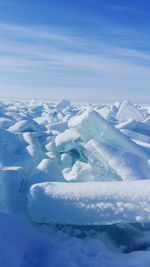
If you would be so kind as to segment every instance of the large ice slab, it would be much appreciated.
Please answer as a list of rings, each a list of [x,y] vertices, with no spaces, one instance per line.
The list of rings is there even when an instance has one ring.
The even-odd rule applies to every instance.
[[[146,159],[150,158],[149,157],[149,154],[137,145],[125,135],[108,122],[101,116],[96,112],[91,110],[87,110],[79,116],[77,116],[71,119],[68,124],[70,128],[74,128],[81,138],[85,143],[89,141],[90,139],[94,139],[99,143],[105,143],[110,145],[118,149],[120,148],[124,149],[124,151],[137,155]]]
[[[130,139],[140,141],[147,143],[150,143],[150,136],[149,136],[139,133],[136,132],[131,130],[121,129],[121,133],[122,132],[127,135]]]
[[[87,151],[88,157],[89,162],[91,162],[91,164],[94,168],[96,158],[99,163],[99,169],[97,169],[97,173],[95,173],[95,175],[98,181],[98,177],[100,181],[126,180],[136,180],[149,179],[150,170],[150,166],[148,161],[141,157],[133,154],[129,152],[124,151],[124,149],[118,148],[105,143],[99,143],[93,139],[88,142],[85,147]],[[94,174],[95,170],[92,170],[93,174]]]
[[[144,181],[104,182],[70,183],[45,183],[33,185],[30,190],[28,201],[28,210],[31,218],[34,222],[43,223],[78,224],[76,225],[85,224],[96,224],[100,225],[118,223],[132,223],[138,222],[142,223],[146,222],[150,222],[150,180],[146,180]]]
[[[144,118],[143,114],[129,101],[124,101],[121,105],[119,109],[117,114],[116,115],[116,119],[121,122],[124,121],[129,120],[127,119],[132,119],[140,121],[142,121]]]
[[[129,152],[124,151],[124,149],[119,148],[115,148],[115,147],[105,143],[100,143],[93,139],[92,139],[84,145],[85,150],[84,152],[87,159],[87,162],[76,161],[73,166],[63,170],[63,173],[66,180],[77,182],[82,181],[84,182],[89,181],[105,181],[126,180],[134,180],[149,179],[150,167],[149,162],[143,158]]]
[[[118,108],[114,105],[113,104],[109,107],[110,106],[105,106],[101,108],[95,108],[95,111],[100,114],[103,118],[109,121],[112,121],[113,122],[118,111]]]
[[[60,101],[56,104],[56,108],[60,110],[62,110],[71,105],[69,100],[66,100],[64,99]]]
[[[125,122],[120,123],[115,127],[118,129],[125,129],[134,131],[145,135],[150,136],[150,125],[146,124],[147,123],[136,121],[131,119]]]

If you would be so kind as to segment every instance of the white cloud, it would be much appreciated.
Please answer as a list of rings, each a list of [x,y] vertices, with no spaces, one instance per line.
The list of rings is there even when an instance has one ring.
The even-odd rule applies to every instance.
[[[150,83],[150,53],[131,49],[109,43],[105,41],[101,42],[95,37],[84,37],[70,29],[70,30],[58,28],[48,28],[43,26],[38,28],[33,26],[29,27],[0,23],[0,34],[1,38],[0,47],[0,71],[4,74],[0,76],[0,81],[3,87],[9,88],[8,80],[13,79],[11,88],[24,88],[22,84],[17,85],[19,76],[26,81],[26,88],[39,88],[38,93],[40,95],[40,88],[48,93],[50,87],[53,94],[60,94],[59,87],[64,93],[69,92],[69,88],[76,89],[74,94],[80,91],[80,96],[84,94],[85,90],[91,92],[100,88],[104,89],[106,97],[110,89],[115,93],[122,89],[127,91],[128,88],[139,88],[143,85],[146,89]],[[31,90],[26,90],[26,94],[30,94]]]

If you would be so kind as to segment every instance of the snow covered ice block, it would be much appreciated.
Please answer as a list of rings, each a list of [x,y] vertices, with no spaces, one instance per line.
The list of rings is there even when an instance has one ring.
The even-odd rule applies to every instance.
[[[109,106],[111,107],[107,106],[103,107],[99,109],[99,108],[96,107],[94,110],[98,113],[105,119],[108,121],[113,122],[114,122],[116,114],[117,114],[118,110],[114,105]]]
[[[146,116],[146,119],[143,120],[143,123],[147,123],[145,124],[150,125],[150,118],[149,114],[147,118]]]
[[[134,130],[137,124],[137,121],[132,119],[128,119],[128,120],[118,123],[116,126],[117,129],[121,129]]]
[[[51,159],[46,159],[46,158],[41,161],[33,172],[29,180],[29,183],[32,184],[44,182],[57,181],[64,181],[64,179],[62,175],[61,170],[58,165],[55,161]]]
[[[68,127],[68,123],[66,122],[58,122],[50,124],[49,124],[46,126],[49,132],[50,131],[54,130],[60,132],[64,132]]]
[[[115,127],[118,129],[125,129],[134,131],[145,135],[150,136],[150,125],[147,124],[142,122],[136,121],[131,119],[125,122],[120,123]]]
[[[51,110],[44,112],[43,112],[41,116],[34,119],[37,123],[45,125],[55,123],[59,121],[62,121],[63,119],[63,113],[60,111],[55,109],[51,109]]]
[[[108,144],[104,143],[99,143],[93,139],[91,139],[85,146],[87,152],[86,152],[88,159],[88,160],[91,164],[93,168],[93,173],[96,178],[102,181],[121,180],[136,180],[149,179],[150,170],[150,166],[148,162],[148,161],[143,158],[133,154],[129,152],[124,151],[124,149],[119,149]],[[95,167],[96,159],[99,164],[99,168],[97,168],[97,173],[95,173],[96,165]]]
[[[109,121],[111,118],[111,112],[110,107],[104,107],[100,109],[96,109],[95,111],[100,114],[103,118]]]
[[[13,125],[14,123],[14,121],[6,117],[0,117],[0,128],[6,129]]]
[[[14,132],[35,132],[41,129],[40,127],[42,127],[35,122],[36,121],[28,120],[20,120],[10,127],[9,126],[9,131]]]
[[[6,130],[0,128],[0,166],[5,166],[20,165],[19,163],[18,165],[18,160],[22,157],[20,153],[21,150],[24,149],[25,145],[25,143],[21,135],[19,134],[17,134],[17,135]]]
[[[121,132],[127,135],[129,138],[134,140],[135,141],[141,141],[149,144],[150,142],[150,136],[145,135],[140,133],[138,133],[134,131],[123,129],[121,129]]]
[[[69,181],[80,182],[94,181],[96,180],[93,173],[92,174],[93,169],[92,169],[91,165],[84,162],[77,160],[79,161],[76,161],[72,168],[66,168],[63,170],[63,174],[66,180]]]
[[[91,139],[95,139],[98,143],[105,143],[110,145],[116,148],[123,148],[125,152],[129,152],[144,158],[148,159],[150,155],[143,149],[136,144],[112,125],[96,112],[89,109],[80,115],[73,118],[68,122],[69,127],[74,128],[79,135],[82,140],[86,143],[87,142]]]
[[[67,130],[57,135],[55,139],[56,151],[61,154],[62,153],[70,153],[73,159],[73,161],[79,160],[79,159],[84,162],[88,161],[84,154],[84,147],[81,140],[80,135],[75,129],[67,129]]]
[[[129,119],[133,119],[135,120],[142,121],[144,118],[143,114],[129,101],[124,101],[121,105],[116,116],[116,119],[120,122],[125,121]]]
[[[80,159],[81,161],[86,162],[87,160],[87,159],[84,154],[84,147],[81,140],[80,135],[75,129],[67,129],[66,131],[57,135],[55,139],[56,151],[59,153],[70,153],[74,160]]]
[[[71,105],[70,102],[70,101],[64,99],[60,101],[56,104],[56,108],[59,110],[62,110]]]
[[[80,135],[73,129],[68,129],[63,132],[57,135],[55,139],[55,143],[58,151],[62,153],[66,152],[77,147],[77,143],[76,140],[78,140]]]
[[[44,183],[33,185],[30,190],[28,198],[28,210],[32,221],[39,223],[52,223],[82,225],[104,225],[118,223],[145,223],[150,222],[150,180],[146,180],[142,181],[128,181],[106,182],[69,183]]]
[[[25,182],[25,178],[23,174],[22,168],[17,166],[12,166],[10,167],[4,167],[0,169],[0,208],[1,210],[9,213],[10,212],[15,208],[16,210],[16,202],[18,198],[19,193],[21,193],[24,189]]]

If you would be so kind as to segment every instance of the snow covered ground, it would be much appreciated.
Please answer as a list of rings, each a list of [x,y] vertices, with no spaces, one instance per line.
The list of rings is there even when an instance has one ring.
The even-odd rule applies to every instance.
[[[117,102],[111,105],[93,104],[71,104],[68,100],[63,100],[57,103],[38,101],[0,101],[0,108],[0,232],[0,266],[11,267],[56,267],[125,267],[150,267],[150,135],[150,107],[140,106],[127,101],[121,103]]]

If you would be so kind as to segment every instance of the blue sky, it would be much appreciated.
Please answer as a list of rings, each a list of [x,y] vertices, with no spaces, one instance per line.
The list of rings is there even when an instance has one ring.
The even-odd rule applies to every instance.
[[[65,98],[76,101],[111,101],[127,99],[140,102],[147,102],[150,98],[150,0],[144,0],[59,0],[0,0],[0,96],[3,97],[56,99]]]

